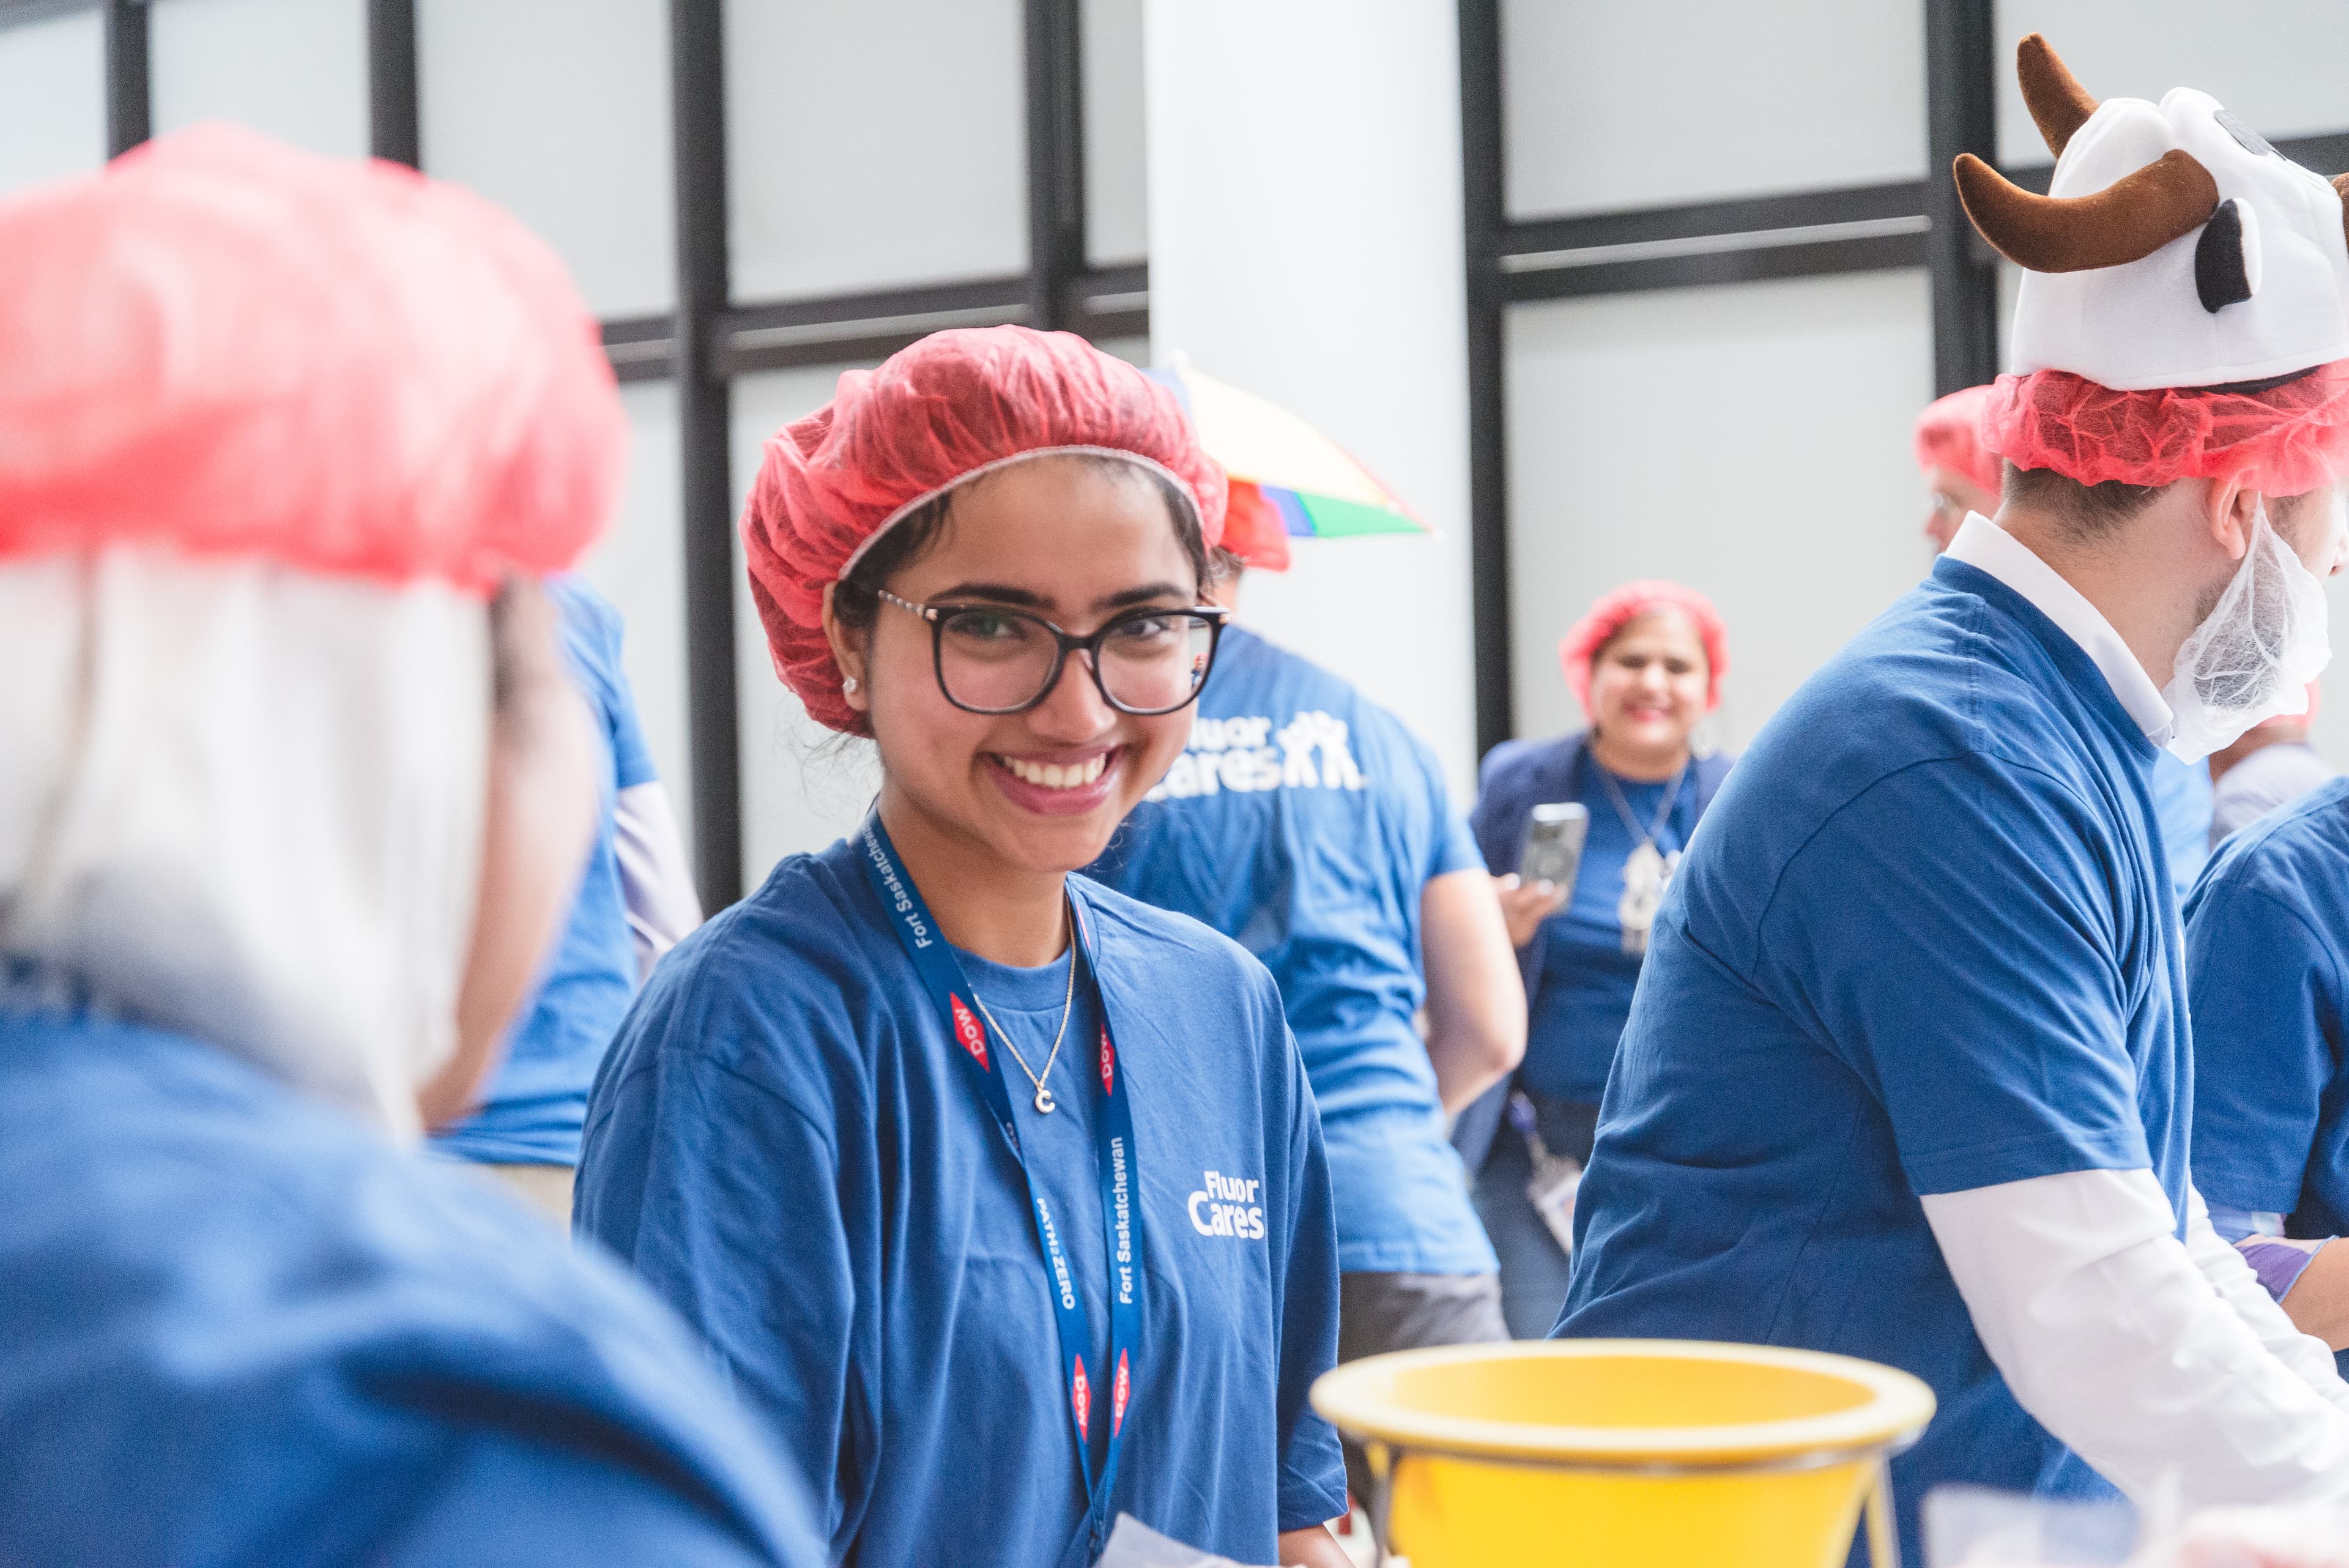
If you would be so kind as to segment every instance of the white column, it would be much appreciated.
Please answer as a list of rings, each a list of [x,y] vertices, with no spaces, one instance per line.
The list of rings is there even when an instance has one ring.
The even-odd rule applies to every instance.
[[[1266,635],[1333,670],[1393,710],[1438,751],[1464,809],[1474,769],[1460,109],[1455,7],[1428,0],[1145,0],[1152,347],[1159,363],[1185,351],[1197,369],[1281,403],[1320,428],[1393,488],[1438,536],[1297,542],[1290,572],[1248,574],[1240,618]]]

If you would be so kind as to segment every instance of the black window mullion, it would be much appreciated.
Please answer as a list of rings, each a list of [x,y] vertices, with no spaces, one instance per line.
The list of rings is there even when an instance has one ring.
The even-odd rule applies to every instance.
[[[1028,324],[1042,331],[1067,327],[1072,314],[1071,285],[1086,269],[1080,0],[1023,0],[1030,254],[1028,292]]]
[[[1993,379],[1998,369],[1998,283],[1995,261],[1978,242],[1959,200],[1951,166],[1959,154],[1970,152],[1995,165],[1995,71],[1992,0],[1925,0],[1928,145],[1926,252],[1930,280],[1935,390],[1939,396]]]
[[[415,168],[421,167],[417,38],[417,0],[367,0],[370,151],[377,157]]]
[[[146,141],[151,134],[152,103],[149,14],[143,0],[105,0],[104,16],[107,122],[109,156],[118,156]]]
[[[1466,279],[1468,452],[1470,474],[1471,602],[1476,743],[1479,755],[1513,735],[1514,717],[1506,436],[1505,282],[1500,265],[1507,226],[1505,207],[1500,0],[1459,0]]]

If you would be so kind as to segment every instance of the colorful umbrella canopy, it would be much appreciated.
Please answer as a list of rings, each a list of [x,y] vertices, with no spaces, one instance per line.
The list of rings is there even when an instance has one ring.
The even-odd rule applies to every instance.
[[[1288,535],[1328,538],[1431,532],[1387,487],[1330,440],[1298,416],[1264,399],[1198,372],[1178,355],[1174,366],[1148,372],[1175,391],[1192,420],[1206,451],[1224,465],[1233,481],[1255,485],[1280,515]]]

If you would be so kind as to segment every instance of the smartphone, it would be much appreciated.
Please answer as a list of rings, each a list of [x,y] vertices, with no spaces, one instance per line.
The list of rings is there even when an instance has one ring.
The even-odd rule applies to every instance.
[[[1588,830],[1588,812],[1580,803],[1540,804],[1533,806],[1523,835],[1517,873],[1526,885],[1547,880],[1562,888],[1572,888]]]

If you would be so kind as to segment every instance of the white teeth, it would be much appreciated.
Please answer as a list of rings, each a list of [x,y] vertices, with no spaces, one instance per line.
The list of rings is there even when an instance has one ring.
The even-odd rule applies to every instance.
[[[1097,781],[1106,767],[1106,753],[1093,757],[1084,763],[1067,765],[1031,763],[1016,757],[999,758],[1013,774],[1023,780],[1048,789],[1065,789],[1080,787]]]

